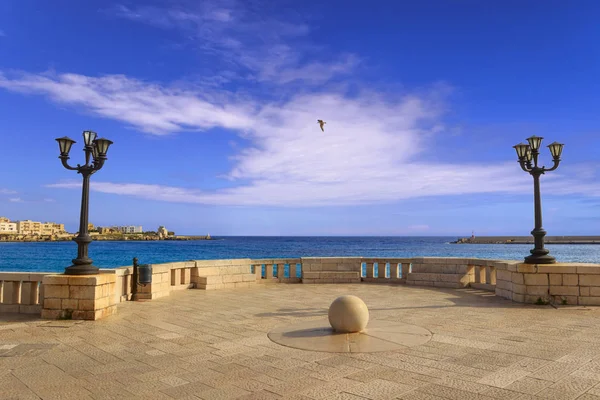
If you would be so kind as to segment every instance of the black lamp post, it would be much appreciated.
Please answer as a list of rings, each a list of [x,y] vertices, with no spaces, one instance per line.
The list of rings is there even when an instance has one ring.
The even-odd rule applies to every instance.
[[[531,255],[524,258],[525,263],[532,264],[550,264],[556,262],[555,258],[549,255],[549,250],[544,248],[544,237],[547,233],[542,227],[542,217],[540,187],[540,176],[546,172],[556,170],[560,162],[560,158],[564,145],[559,143],[555,142],[547,146],[550,150],[554,164],[552,168],[538,167],[538,161],[539,151],[543,137],[533,136],[527,139],[529,144],[520,143],[514,147],[517,153],[519,162],[522,169],[532,175],[534,182],[534,198],[535,220],[535,227],[531,232],[534,238],[534,249],[530,250]]]
[[[98,273],[99,268],[92,265],[92,260],[88,256],[88,248],[89,244],[92,240],[88,233],[89,188],[90,176],[102,168],[106,159],[106,154],[109,147],[113,142],[107,139],[96,138],[97,134],[92,131],[83,131],[84,143],[85,161],[84,165],[77,164],[77,167],[68,166],[69,152],[75,141],[67,137],[59,138],[55,140],[59,143],[60,153],[60,158],[64,167],[69,170],[76,170],[83,178],[83,184],[80,217],[80,224],[78,236],[74,240],[78,245],[78,257],[72,260],[73,264],[65,269],[65,274],[70,275],[88,275]],[[93,156],[92,163],[89,162]]]

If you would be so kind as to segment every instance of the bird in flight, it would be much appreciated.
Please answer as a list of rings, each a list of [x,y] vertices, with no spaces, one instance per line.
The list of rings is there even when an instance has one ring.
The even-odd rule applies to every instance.
[[[327,123],[324,121],[319,119],[319,120],[316,121],[319,123],[319,124],[322,131],[324,132],[324,125]]]

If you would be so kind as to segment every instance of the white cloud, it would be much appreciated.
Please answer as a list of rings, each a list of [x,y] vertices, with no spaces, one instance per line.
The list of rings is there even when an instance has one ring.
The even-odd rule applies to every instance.
[[[14,78],[0,77],[0,86],[10,90],[46,94],[56,101],[81,106],[91,112],[128,123],[148,132],[161,134],[188,129],[199,130],[217,127],[232,129],[251,144],[245,148],[234,148],[234,167],[223,176],[231,181],[231,188],[212,192],[173,187],[161,184],[149,185],[126,183],[96,182],[93,187],[97,191],[135,196],[164,201],[233,205],[311,206],[376,203],[425,196],[505,192],[510,193],[528,193],[531,189],[530,179],[512,161],[505,164],[445,163],[426,163],[419,161],[422,154],[437,150],[431,146],[437,136],[444,134],[438,92],[435,88],[429,93],[396,95],[391,97],[368,91],[352,96],[340,91],[299,94],[281,103],[264,103],[257,99],[240,99],[227,94],[199,93],[147,83],[122,76],[94,78],[72,74],[54,76],[24,74]],[[321,132],[317,124],[319,117],[327,121],[325,132]],[[565,191],[565,187],[579,187],[576,181],[569,186],[558,186],[555,192]],[[593,193],[593,187],[581,184],[586,193]],[[53,187],[79,187],[71,184],[58,184]]]
[[[433,87],[424,92],[383,94],[370,90],[359,90],[354,94],[330,87],[316,91],[313,86],[352,71],[358,63],[358,57],[350,55],[306,59],[307,46],[293,46],[310,31],[302,21],[285,22],[262,15],[260,8],[254,11],[233,0],[209,4],[204,1],[195,9],[143,7],[131,8],[120,6],[112,10],[114,15],[167,29],[176,29],[192,37],[196,46],[202,44],[202,51],[216,54],[226,62],[246,68],[261,85],[256,96],[214,88],[230,79],[245,76],[239,71],[222,71],[206,80],[213,83],[199,88],[184,81],[168,85],[143,81],[122,75],[93,77],[76,74],[36,74],[26,73],[0,74],[0,88],[17,92],[43,95],[58,103],[66,104],[99,116],[119,121],[151,134],[164,135],[187,130],[205,130],[217,127],[231,130],[245,139],[249,147],[233,146],[233,167],[222,176],[230,181],[230,188],[213,191],[169,186],[163,182],[140,184],[127,177],[125,182],[92,182],[92,189],[99,192],[172,202],[227,205],[316,206],[378,203],[418,197],[488,193],[531,193],[531,179],[512,162],[496,164],[469,162],[458,159],[454,163],[424,162],[424,155],[441,150],[435,147],[436,137],[447,134],[443,122],[445,87]],[[574,189],[592,195],[600,192],[597,188],[553,175],[547,187],[558,193]],[[283,85],[299,81],[306,82],[309,87],[287,92],[276,101],[265,99],[270,84]],[[80,188],[80,181],[48,185],[57,188]],[[318,128],[317,119],[327,120],[324,133]]]
[[[17,192],[13,190],[0,188],[0,194],[16,194]]]
[[[11,202],[15,202],[19,203],[24,201],[21,198],[17,197],[13,198],[9,198],[8,200]]]
[[[284,84],[300,81],[304,84],[320,84],[329,80],[336,75],[347,74],[354,70],[359,61],[355,55],[329,56],[325,49],[306,44],[302,39],[310,32],[308,25],[294,14],[288,12],[287,18],[292,18],[291,23],[270,15],[268,5],[255,2],[228,0],[221,0],[214,2],[202,2],[184,7],[173,5],[166,7],[145,6],[131,7],[119,5],[105,11],[115,16],[161,28],[179,31],[186,47],[192,47],[208,56],[216,55],[227,69],[236,70],[235,75],[230,71],[223,71],[221,65],[217,66],[219,80],[226,81],[237,78]],[[306,61],[304,56],[310,52],[313,59],[318,56],[321,60]]]
[[[189,129],[205,129],[217,126],[233,129],[243,129],[251,124],[250,116],[252,104],[236,104],[232,96],[228,96],[215,94],[211,96],[176,88],[168,88],[146,83],[120,75],[114,75],[97,78],[74,74],[64,74],[60,75],[48,74],[37,75],[21,73],[8,77],[0,73],[0,87],[13,91],[46,95],[56,102],[81,106],[91,112],[101,116],[126,122],[142,130],[156,134],[162,134]]]

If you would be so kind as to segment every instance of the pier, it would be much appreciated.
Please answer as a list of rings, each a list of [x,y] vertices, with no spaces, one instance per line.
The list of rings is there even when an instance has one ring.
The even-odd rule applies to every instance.
[[[470,237],[460,238],[452,242],[454,244],[534,244],[533,236],[478,236],[476,237],[472,236]],[[600,236],[546,236],[544,240],[544,244],[600,244]]]

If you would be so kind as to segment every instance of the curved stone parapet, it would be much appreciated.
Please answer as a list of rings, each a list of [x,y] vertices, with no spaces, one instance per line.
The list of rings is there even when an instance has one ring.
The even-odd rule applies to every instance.
[[[152,265],[152,283],[138,287],[136,298],[140,300],[149,300],[168,295],[174,290],[197,289],[209,290],[247,288],[262,284],[300,283],[305,284],[333,284],[338,283],[391,284],[448,288],[471,288],[493,292],[498,296],[517,302],[524,303],[567,305],[600,305],[600,264],[578,263],[560,263],[544,265],[533,265],[511,260],[493,260],[469,258],[435,257],[396,258],[390,257],[305,257],[301,258],[271,259],[193,260]],[[75,304],[70,297],[60,298],[60,309],[57,300],[44,293],[44,277],[53,273],[29,273],[7,272],[0,274],[0,312],[38,313],[45,309],[58,310]],[[117,304],[131,299],[133,269],[130,265],[113,269],[100,270],[101,274],[113,274],[115,283],[102,289],[102,298],[107,297],[108,304]]]

